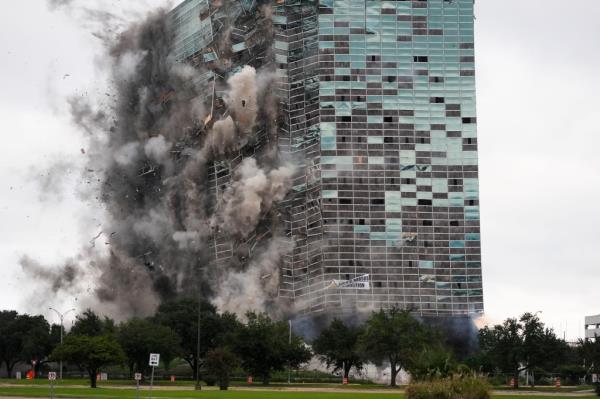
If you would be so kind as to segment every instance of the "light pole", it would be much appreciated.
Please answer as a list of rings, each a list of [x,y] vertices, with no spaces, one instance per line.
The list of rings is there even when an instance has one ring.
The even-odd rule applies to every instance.
[[[289,326],[289,337],[288,342],[289,348],[291,348],[292,338],[292,319],[288,320]],[[289,361],[288,364],[288,384],[291,384],[291,361]]]
[[[69,313],[75,311],[75,309],[70,309],[63,313],[62,313],[55,309],[51,307],[48,309],[51,310],[55,312],[59,317],[60,321],[60,343],[62,346],[63,342],[63,334],[64,326],[63,328],[64,316],[65,316]],[[59,364],[60,369],[59,372],[59,379],[62,380],[63,378],[63,372],[62,355]]]
[[[197,325],[197,337],[196,360],[196,381],[195,390],[201,390],[200,373],[200,351],[201,331],[200,327],[201,323],[201,306],[202,300],[200,294],[198,297],[198,302]]]

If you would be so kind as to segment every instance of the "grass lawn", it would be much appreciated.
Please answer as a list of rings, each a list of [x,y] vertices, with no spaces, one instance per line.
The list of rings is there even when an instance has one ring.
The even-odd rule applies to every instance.
[[[211,399],[318,399],[372,398],[377,399],[402,399],[403,395],[399,392],[379,393],[329,392],[303,392],[297,391],[291,392],[276,390],[266,391],[229,391],[205,390],[198,392],[191,390],[153,390],[153,398],[181,398],[190,399],[194,398]],[[136,398],[135,389],[103,388],[92,389],[86,388],[57,387],[55,391],[55,397],[64,398]],[[34,387],[12,387],[0,386],[0,396],[49,397],[49,387],[38,386]],[[140,392],[140,398],[149,398],[149,391],[145,389]]]
[[[400,391],[380,392],[327,392],[326,388],[321,391],[283,391],[275,389],[269,390],[232,390],[228,391],[206,390],[197,392],[190,389],[168,390],[162,389],[153,391],[153,398],[193,399],[197,398],[206,399],[354,399],[403,399],[404,395]],[[128,398],[133,399],[137,397],[134,389],[101,387],[96,389],[71,387],[55,387],[55,398],[100,398],[111,399]],[[12,386],[0,385],[0,396],[16,396],[36,398],[46,398],[50,396],[49,386]],[[524,393],[520,395],[493,396],[498,399],[556,399],[561,396],[535,396]],[[149,393],[146,388],[140,392],[140,398],[149,398]]]
[[[265,388],[275,390],[279,388],[321,388],[325,390],[329,389],[358,390],[385,390],[396,391],[400,388],[392,388],[387,385],[368,383],[351,383],[348,385],[330,383],[271,383]],[[48,380],[44,378],[40,378],[33,380],[28,380],[24,379],[20,380],[4,378],[0,380],[0,389],[4,385],[17,385],[28,386],[35,385],[48,386]],[[179,380],[172,382],[165,380],[155,380],[154,385],[166,388],[168,387],[179,388],[186,387],[190,388],[194,386],[196,382],[189,380]],[[135,387],[135,382],[131,380],[121,380],[113,379],[106,381],[98,381],[98,387]],[[55,381],[55,386],[76,387],[80,386],[85,387],[89,386],[89,379],[65,379]],[[235,387],[250,387],[245,381],[231,381],[230,386]],[[140,384],[144,388],[150,385],[147,379]],[[251,386],[257,388],[262,388],[262,384],[258,382]]]

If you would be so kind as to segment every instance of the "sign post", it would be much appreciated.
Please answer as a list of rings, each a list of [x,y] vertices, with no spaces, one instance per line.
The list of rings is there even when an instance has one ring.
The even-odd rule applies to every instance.
[[[56,372],[49,372],[48,374],[48,378],[50,382],[51,390],[50,389],[51,395],[51,399],[55,398],[54,397],[54,383],[56,379]]]
[[[151,375],[150,389],[150,393],[149,398],[152,399],[153,380],[155,367],[159,365],[160,354],[152,353],[150,355],[149,362],[149,366],[153,367],[152,368]]]
[[[139,395],[140,381],[142,378],[142,374],[140,373],[135,373],[134,378],[136,382],[136,399],[139,399]]]

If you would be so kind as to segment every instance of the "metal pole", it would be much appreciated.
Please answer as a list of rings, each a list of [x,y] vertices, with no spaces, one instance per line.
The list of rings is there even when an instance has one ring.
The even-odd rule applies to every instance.
[[[54,397],[54,381],[51,381],[51,399],[55,398]]]
[[[292,331],[292,323],[291,318],[289,321],[288,319],[289,325],[289,345],[291,349]],[[291,362],[288,362],[288,384],[291,384]]]
[[[154,372],[155,366],[152,366],[151,379],[151,383],[149,393],[149,398],[152,399],[153,380],[154,376]]]
[[[63,372],[62,353],[60,358],[59,365],[59,379],[62,380],[63,378]],[[60,321],[61,321],[60,332],[60,342],[62,348],[63,342],[63,323],[64,317],[61,316]]]
[[[196,381],[195,390],[201,390],[200,375],[199,370],[200,372],[200,354],[201,332],[201,303],[200,290],[199,288],[198,303],[197,326],[197,340],[196,363]]]
[[[136,380],[136,399],[139,399],[139,380]]]
[[[51,307],[48,309],[51,310],[55,312],[58,316],[60,320],[60,343],[62,347],[63,342],[64,318],[67,314],[75,310],[74,308],[62,313]],[[60,366],[59,375],[59,379],[62,380],[63,378],[63,367],[62,354],[59,360],[59,368]]]

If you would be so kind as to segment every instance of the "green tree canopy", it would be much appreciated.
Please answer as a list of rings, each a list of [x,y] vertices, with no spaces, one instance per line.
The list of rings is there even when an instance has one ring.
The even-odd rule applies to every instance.
[[[205,366],[207,373],[215,378],[219,384],[220,390],[227,390],[229,385],[230,377],[233,370],[238,366],[239,362],[236,356],[227,348],[216,348],[208,352],[206,356]]]
[[[196,361],[198,322],[198,299],[183,298],[162,303],[157,310],[154,319],[157,323],[171,328],[181,338],[181,353],[184,360],[189,364],[193,371],[194,378],[196,378],[197,365]],[[237,330],[239,323],[235,315],[229,313],[217,314],[215,306],[203,299],[200,304],[201,315],[200,326],[200,359],[204,358],[209,350],[222,346],[226,346],[231,337]]]
[[[8,375],[12,376],[14,366],[19,362],[25,362],[30,364],[33,359],[37,360],[36,369],[39,368],[40,363],[44,361],[53,348],[55,344],[52,340],[50,333],[50,326],[43,316],[20,315],[15,311],[0,311],[0,365],[4,363],[7,369]]]
[[[77,316],[74,324],[69,333],[73,335],[90,336],[98,336],[110,334],[114,334],[117,329],[113,320],[107,317],[102,318],[89,308],[81,314]]]
[[[133,318],[120,325],[117,332],[117,339],[126,355],[131,374],[136,370],[143,373],[149,368],[148,361],[150,353],[160,353],[162,361],[168,367],[170,363],[180,352],[180,338],[172,329],[166,326],[160,325],[145,319]]]
[[[391,371],[390,386],[396,386],[396,376],[402,368],[408,370],[415,364],[416,360],[427,344],[433,340],[433,335],[429,329],[414,318],[408,310],[402,310],[395,307],[388,310],[381,310],[372,314],[365,324],[365,330],[359,338],[359,344],[365,357],[377,364],[389,363]]]
[[[553,330],[546,328],[536,315],[529,313],[525,313],[519,319],[513,318],[506,319],[503,323],[492,327],[487,326],[480,330],[479,336],[480,350],[489,360],[493,367],[501,371],[513,374],[515,381],[515,388],[518,388],[518,379],[520,372],[536,367],[552,369],[563,360],[566,353],[564,341],[557,338]]]
[[[418,355],[410,367],[409,370],[413,378],[418,381],[429,380],[452,377],[456,373],[460,373],[464,369],[469,370],[467,366],[458,364],[455,359],[453,353],[442,345],[434,343],[423,349]]]
[[[263,384],[268,384],[272,373],[276,371],[282,371],[287,366],[295,368],[310,360],[312,354],[299,336],[292,334],[290,345],[289,338],[289,328],[287,323],[283,321],[274,321],[263,313],[258,314],[250,312],[246,314],[248,321],[239,330],[234,343],[234,351],[241,359],[242,367],[250,374],[262,380]]]
[[[596,340],[587,339],[579,341],[578,352],[579,356],[586,368],[588,373],[600,374],[600,337],[596,337]]]
[[[312,348],[315,353],[319,355],[320,359],[325,362],[328,368],[332,368],[334,372],[339,370],[343,370],[343,375],[347,378],[352,366],[361,371],[363,366],[363,362],[359,352],[358,343],[358,338],[362,332],[362,328],[347,325],[342,321],[338,319],[334,319],[327,328],[323,329],[318,337],[313,341]]]
[[[64,343],[55,348],[50,357],[55,360],[62,359],[70,362],[87,371],[90,379],[90,384],[91,388],[96,388],[96,376],[102,367],[123,363],[126,359],[125,353],[115,338],[108,335],[100,336],[90,336],[69,334],[64,340]]]

